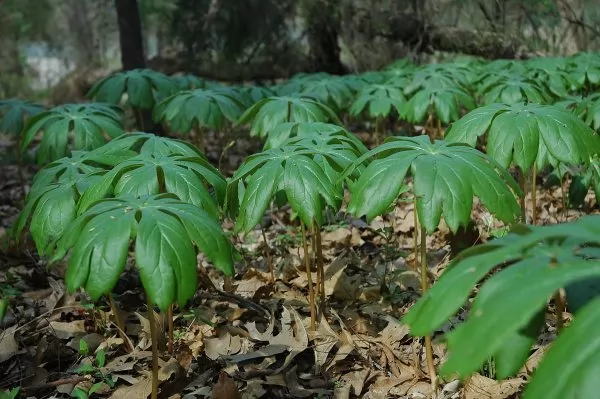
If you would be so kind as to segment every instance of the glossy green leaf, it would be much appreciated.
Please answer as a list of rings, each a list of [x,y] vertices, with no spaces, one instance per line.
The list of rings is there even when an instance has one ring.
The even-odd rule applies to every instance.
[[[43,105],[28,101],[15,98],[10,99],[0,100],[0,117],[1,121],[0,126],[0,132],[7,133],[18,136],[22,133],[26,119],[30,117],[38,114],[44,111],[46,109]]]
[[[327,106],[312,99],[303,97],[270,97],[258,102],[248,109],[243,114],[236,123],[237,126],[252,123],[250,134],[253,136],[266,137],[269,131],[274,128],[279,124],[289,122],[330,122],[338,125],[342,125],[342,123],[334,112]]]
[[[21,143],[21,152],[28,148],[36,136],[42,131],[42,139],[37,152],[37,163],[44,164],[69,155],[72,150],[92,150],[100,147],[107,142],[109,138],[118,137],[124,133],[122,124],[123,112],[120,108],[108,104],[92,103],[90,104],[68,104],[56,107],[40,113],[29,119],[23,131],[23,139]]]
[[[267,133],[267,139],[265,143],[264,149],[267,149],[280,146],[289,139],[296,137],[305,138],[318,136],[329,137],[336,137],[349,143],[358,151],[362,153],[368,151],[364,143],[353,134],[349,132],[344,128],[338,125],[320,122],[289,122],[280,124],[275,127]]]
[[[303,87],[300,93],[311,97],[328,106],[332,109],[338,112],[345,110],[351,101],[354,94],[352,87],[345,79],[338,77],[329,77],[327,78],[309,82]]]
[[[596,396],[600,386],[597,376],[600,369],[600,359],[598,355],[600,348],[600,297],[589,303],[575,315],[575,319],[557,338],[543,358],[533,375],[523,394],[524,399],[592,398]]]
[[[226,210],[231,216],[236,216],[236,231],[248,232],[259,223],[268,206],[280,192],[284,192],[292,210],[298,214],[306,225],[312,226],[314,220],[320,226],[323,222],[322,210],[327,206],[338,209],[343,198],[343,186],[339,179],[342,173],[361,153],[353,146],[351,141],[335,136],[316,136],[290,138],[279,147],[272,148],[248,157],[228,182],[227,191]]]
[[[555,165],[559,162],[571,164],[587,163],[593,155],[600,152],[600,138],[581,120],[569,112],[554,105],[524,104],[507,105],[503,104],[491,104],[470,112],[451,126],[445,137],[448,142],[464,142],[474,147],[478,137],[487,134],[487,153],[506,169],[512,162],[522,170],[528,171],[536,163],[538,170],[550,164]]]
[[[218,91],[217,90],[195,89],[197,90],[182,91],[168,97],[156,105],[154,109],[154,120],[158,122],[167,122],[173,131],[180,132],[189,133],[195,125],[212,129],[219,130],[223,129],[226,123],[236,121],[241,115],[245,108],[244,104],[232,95],[222,90]]]
[[[412,137],[391,137],[382,145],[362,156],[356,163],[376,157],[364,171],[350,189],[352,197],[348,205],[348,211],[356,216],[366,215],[369,221],[382,213],[397,199],[409,170],[414,179],[414,195],[418,198],[417,209],[420,221],[430,234],[437,228],[442,214],[451,231],[456,231],[461,225],[465,227],[469,220],[474,196],[478,196],[486,207],[500,219],[508,222],[513,221],[520,212],[515,196],[520,192],[516,183],[508,173],[484,154],[468,146],[451,144],[441,141],[431,142],[428,136]]]
[[[101,154],[111,153],[125,151],[133,151],[139,154],[144,154],[156,156],[179,155],[181,156],[206,158],[206,156],[194,146],[187,141],[171,138],[159,136],[150,133],[138,132],[131,132],[114,139],[95,151],[96,153]]]
[[[53,162],[42,169],[34,177],[31,188],[25,200],[25,204],[13,226],[11,232],[18,242],[25,227],[31,218],[30,230],[39,253],[48,256],[47,248],[52,241],[60,237],[69,223],[74,219],[76,215],[73,210],[85,189],[99,178],[101,174],[122,160],[131,157],[131,153],[114,153],[109,156],[99,156],[93,152],[87,152],[75,151],[72,157],[63,158]]]
[[[546,306],[543,306],[529,321],[524,327],[514,333],[505,340],[494,354],[494,359],[496,375],[496,379],[505,379],[513,376],[518,372],[529,357],[533,346],[537,341],[539,335],[545,322]]]
[[[402,107],[401,116],[408,121],[412,123],[420,123],[426,120],[429,114],[435,114],[440,121],[446,124],[459,119],[461,114],[462,109],[471,110],[476,107],[475,101],[469,93],[464,89],[460,87],[447,86],[435,87],[428,85],[415,92]]]
[[[387,84],[373,84],[360,91],[356,97],[349,110],[350,114],[356,116],[365,113],[372,118],[387,117],[394,109],[399,115],[407,100],[402,90],[398,87]]]
[[[78,204],[78,213],[84,212],[96,201],[112,196],[123,196],[132,195],[136,197],[164,193],[171,193],[184,202],[188,202],[205,210],[216,218],[218,214],[218,208],[224,199],[226,187],[226,181],[219,171],[215,168],[204,157],[189,157],[174,155],[164,155],[160,154],[153,156],[147,153],[140,154],[120,163],[89,187],[82,196]],[[214,188],[214,195],[208,190]]]
[[[98,101],[114,104],[119,104],[123,96],[127,93],[127,102],[132,106],[138,108],[150,109],[158,102],[177,91],[178,87],[176,83],[166,75],[159,72],[148,69],[135,69],[126,71],[117,72],[106,77],[95,83],[87,94],[88,97],[94,98]]]
[[[232,246],[216,221],[198,207],[180,201],[169,194],[155,196],[100,200],[73,221],[56,245],[56,254],[52,261],[57,261],[71,251],[67,269],[66,282],[69,292],[83,287],[94,300],[113,289],[125,267],[130,241],[134,240],[135,259],[144,288],[151,301],[164,311],[174,302],[182,306],[195,294],[197,287],[196,266],[197,262],[195,245],[228,276],[233,274]]]

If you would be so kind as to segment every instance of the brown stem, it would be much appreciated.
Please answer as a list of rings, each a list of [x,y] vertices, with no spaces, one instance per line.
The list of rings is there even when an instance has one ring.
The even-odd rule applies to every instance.
[[[428,275],[427,256],[426,241],[427,233],[424,227],[421,227],[421,250],[420,254],[421,272],[421,282],[423,295],[428,291]],[[433,356],[432,339],[430,334],[425,337],[425,345],[427,365],[432,387],[432,396],[435,395],[437,387],[437,379]]]
[[[152,384],[151,399],[157,399],[158,397],[158,342],[156,321],[155,317],[152,303],[149,296],[147,295],[148,316],[150,327],[152,347]]]
[[[437,137],[441,139],[443,138],[442,129],[441,121],[438,117],[437,120]]]
[[[174,351],[174,330],[173,309],[173,305],[170,305],[167,310],[168,328],[168,352],[172,355]]]
[[[310,325],[311,331],[315,331],[316,327],[316,312],[315,299],[314,288],[312,282],[311,269],[307,238],[306,237],[306,229],[305,225],[303,221],[301,221],[302,237],[305,263],[305,267],[307,275],[307,279],[309,294],[309,304],[310,308],[311,320]]]
[[[325,296],[325,289],[324,266],[322,250],[322,246],[321,233],[318,225],[314,222],[313,234],[315,238],[316,250],[317,275],[319,279],[320,284],[318,286],[319,290],[319,294],[321,298],[321,302],[324,304],[326,299]]]
[[[145,132],[144,119],[143,112],[141,108],[135,108],[136,114],[137,112],[139,127],[141,132]]]
[[[115,318],[115,322],[117,326],[119,335],[123,340],[126,346],[127,353],[132,353],[134,349],[130,339],[125,332],[125,327],[123,322],[120,316],[119,310],[117,306],[111,293],[108,294],[109,304],[112,312]]]
[[[537,178],[536,180],[537,170],[536,165],[534,162],[532,169],[532,189],[531,193],[532,201],[532,220],[531,224],[535,225],[537,221],[537,200],[536,196],[537,184]]]
[[[567,212],[567,205],[566,196],[564,188],[564,178],[562,177],[561,176],[560,181],[561,199],[562,205],[563,221],[566,222],[568,217]]]
[[[564,309],[566,305],[565,302],[565,296],[562,288],[554,294],[555,309],[556,325],[557,333],[560,333],[564,326]]]
[[[270,250],[267,239],[265,229],[261,226],[261,231],[264,242],[265,248],[265,254],[270,275],[271,283],[275,283],[275,278],[273,261],[271,257]]]
[[[414,259],[413,270],[417,271],[418,257],[419,259],[418,242],[419,224],[417,210],[417,198],[415,197],[413,202],[414,206],[413,212],[414,232],[413,242],[414,248],[413,247],[414,253]]]
[[[526,184],[525,173],[523,170],[519,169],[519,184],[522,191],[522,197],[520,198],[521,214],[521,219],[524,224],[527,224],[526,205]]]
[[[204,154],[205,154],[205,150],[204,137],[202,129],[196,124],[194,124],[192,128],[193,131],[196,137],[196,145],[199,150]]]

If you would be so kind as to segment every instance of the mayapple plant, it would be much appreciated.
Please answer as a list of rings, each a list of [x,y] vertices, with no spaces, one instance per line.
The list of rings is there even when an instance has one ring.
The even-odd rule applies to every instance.
[[[230,277],[234,274],[232,245],[216,220],[197,206],[179,200],[172,194],[160,194],[151,196],[112,198],[99,200],[77,217],[55,243],[55,256],[51,259],[52,263],[62,259],[70,252],[66,275],[66,285],[69,292],[82,288],[96,301],[101,295],[110,295],[125,268],[130,246],[133,241],[135,265],[139,272],[142,284],[146,293],[151,332],[153,357],[152,368],[152,398],[158,398],[158,357],[157,328],[153,308],[155,304],[164,312],[170,313],[174,303],[184,306],[197,290],[197,253],[202,252],[220,270]]]
[[[429,278],[426,255],[426,236],[436,231],[442,216],[451,231],[455,233],[462,226],[466,226],[471,217],[471,211],[474,196],[478,196],[483,205],[499,219],[508,223],[514,222],[520,211],[516,197],[520,192],[519,188],[508,172],[492,159],[479,151],[464,144],[448,143],[442,140],[431,141],[428,135],[414,137],[389,137],[386,142],[358,158],[343,176],[353,173],[355,167],[373,159],[353,183],[349,187],[351,195],[347,211],[357,217],[366,216],[368,222],[375,217],[384,213],[395,203],[401,193],[407,191],[403,181],[409,173],[412,177],[416,219],[420,225],[421,247],[420,257],[421,267],[421,281],[423,294],[427,291]],[[432,385],[436,384],[435,369],[430,336],[425,336],[425,343],[427,362]],[[418,227],[415,224],[415,253],[417,248],[416,240]]]
[[[156,71],[149,69],[136,69],[114,73],[100,80],[94,84],[87,94],[88,98],[94,98],[98,101],[114,104],[120,104],[126,97],[126,102],[134,111],[137,122],[138,130],[145,131],[149,126],[143,125],[151,122],[143,113],[148,112],[160,101],[179,90],[176,82],[168,76]]]
[[[360,91],[351,105],[349,111],[350,115],[357,116],[363,114],[367,114],[370,118],[375,119],[375,137],[377,146],[380,143],[382,135],[385,139],[385,132],[381,131],[382,121],[390,116],[395,111],[397,115],[401,115],[403,108],[406,104],[407,100],[401,88],[388,84],[372,84],[364,88]]]
[[[430,65],[415,72],[413,79],[404,89],[404,94],[408,98],[402,109],[401,117],[412,123],[420,123],[425,122],[427,132],[434,138],[442,136],[442,123],[447,124],[460,118],[463,109],[472,110],[477,106],[469,90],[469,85],[473,77],[468,68],[450,64],[451,65]],[[437,126],[433,125],[434,116],[437,121]]]
[[[486,152],[504,168],[508,168],[512,164],[520,169],[521,175],[521,191],[526,192],[525,174],[531,171],[532,179],[532,197],[533,223],[536,223],[537,215],[536,192],[536,181],[537,171],[548,165],[557,166],[559,162],[575,165],[583,163],[588,164],[594,155],[600,153],[600,137],[580,119],[568,111],[557,106],[528,103],[506,104],[496,103],[475,109],[453,124],[446,134],[446,141],[451,142],[460,142],[475,146],[479,137],[487,135]],[[525,197],[521,199],[521,216],[526,220]]]
[[[258,224],[273,199],[279,206],[288,203],[294,212],[298,214],[303,234],[304,258],[308,282],[311,319],[311,329],[315,330],[316,316],[315,294],[312,281],[310,261],[306,236],[306,227],[311,228],[315,238],[313,251],[316,255],[319,290],[324,301],[324,278],[322,253],[320,249],[320,232],[319,227],[323,225],[323,212],[326,206],[336,210],[341,206],[343,199],[343,183],[340,179],[341,173],[351,165],[362,153],[364,146],[356,146],[355,141],[349,138],[349,134],[343,131],[328,134],[315,134],[287,139],[281,146],[268,149],[247,158],[228,182],[227,191],[227,210],[230,215],[236,218],[235,231],[247,233]]]
[[[12,99],[0,100],[0,133],[10,134],[14,139],[13,147],[14,153],[18,166],[19,178],[22,191],[26,195],[25,184],[25,180],[22,162],[22,154],[20,150],[21,136],[26,122],[29,118],[42,112],[47,108],[40,104],[16,98],[10,98]]]
[[[281,123],[298,122],[329,122],[339,125],[343,125],[333,110],[327,106],[311,98],[305,97],[288,97],[270,97],[258,102],[244,112],[235,124],[237,126],[251,123],[250,136],[257,136],[263,138],[267,137],[269,131]]]
[[[267,133],[267,138],[265,142],[264,149],[279,147],[290,138],[298,137],[327,136],[341,134],[345,136],[344,138],[351,142],[360,151],[366,151],[366,148],[361,140],[353,134],[349,132],[343,127],[332,123],[316,122],[286,122],[276,126]]]
[[[105,144],[110,138],[114,138],[123,134],[123,112],[121,108],[113,105],[102,103],[85,103],[83,104],[66,104],[41,112],[30,118],[25,126],[22,135],[21,152],[30,146],[37,135],[42,133],[42,137],[36,156],[37,162],[42,165],[67,156],[71,150],[93,150]]]
[[[168,97],[156,105],[152,116],[156,122],[167,123],[172,131],[183,133],[189,133],[194,132],[198,137],[198,146],[201,152],[205,152],[203,129],[208,128],[218,131],[224,128],[226,124],[235,122],[241,115],[245,108],[244,104],[230,92],[222,90],[215,90],[195,89],[197,90],[182,91]]]
[[[506,236],[465,251],[455,258],[432,288],[413,306],[403,320],[417,336],[430,334],[446,323],[466,302],[474,287],[479,285],[475,299],[470,306],[467,320],[459,324],[444,337],[450,352],[440,371],[446,377],[467,378],[492,356],[495,362],[497,378],[502,379],[512,376],[523,367],[544,324],[548,298],[562,288],[572,284],[600,278],[599,234],[600,218],[596,216],[585,216],[574,222],[548,226],[518,225]],[[575,312],[573,322],[562,330],[562,310],[557,316],[558,337],[546,352],[525,389],[523,399],[558,399],[570,397],[594,397],[600,385],[594,374],[600,364],[597,355],[600,300],[596,295],[586,299]],[[561,309],[565,304],[555,300],[554,306]]]
[[[70,157],[64,157],[45,166],[34,176],[31,188],[25,199],[25,204],[13,226],[12,232],[18,244],[25,227],[30,221],[29,230],[39,254],[47,257],[51,255],[51,249],[50,244],[64,233],[66,227],[77,215],[77,205],[84,191],[100,177],[102,172],[106,171],[136,154],[131,151],[117,151],[98,153],[91,151],[73,151]]]

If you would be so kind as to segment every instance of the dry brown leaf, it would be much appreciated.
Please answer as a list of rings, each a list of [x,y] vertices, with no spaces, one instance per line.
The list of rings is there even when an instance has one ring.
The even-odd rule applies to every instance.
[[[478,374],[474,374],[465,385],[464,391],[465,399],[505,399],[510,397],[520,391],[524,384],[524,380],[520,378],[515,378],[501,381],[497,381]]]
[[[18,344],[14,336],[17,329],[16,325],[5,329],[5,330],[0,333],[0,363],[1,363],[11,358],[17,354],[18,350]]]
[[[84,320],[74,320],[70,322],[66,322],[50,321],[50,327],[54,334],[58,339],[69,339],[75,337],[80,337],[86,335],[87,333]]]
[[[328,297],[332,296],[337,299],[351,301],[355,300],[358,296],[360,287],[359,276],[351,277],[346,274],[345,270],[349,263],[349,259],[346,254],[342,254],[332,261],[324,268],[325,278],[325,295]]]
[[[213,360],[225,356],[239,353],[242,347],[241,336],[233,335],[226,331],[222,331],[217,337],[205,339],[204,343],[205,349],[204,351],[207,357]]]
[[[226,372],[222,371],[219,375],[219,379],[214,385],[212,389],[211,395],[211,399],[241,399],[242,397],[238,388],[234,381]]]
[[[288,366],[295,356],[305,350],[308,346],[308,336],[304,322],[296,310],[284,305],[282,312],[280,323],[281,323],[280,332],[274,336],[275,320],[272,320],[264,333],[259,332],[254,321],[245,325],[252,339],[269,343],[269,345],[258,350],[256,355],[261,355],[261,351],[270,351],[279,350],[282,346],[289,352],[281,367],[277,370],[284,370]],[[276,373],[280,371],[273,371]]]

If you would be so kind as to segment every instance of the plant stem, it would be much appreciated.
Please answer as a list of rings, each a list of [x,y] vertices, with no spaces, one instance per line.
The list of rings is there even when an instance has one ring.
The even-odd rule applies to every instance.
[[[203,133],[201,128],[195,123],[193,124],[192,130],[196,137],[196,145],[200,151],[204,154],[205,154],[205,147]]]
[[[108,294],[109,304],[112,312],[115,318],[115,322],[118,328],[119,335],[123,340],[126,346],[128,354],[129,353],[133,352],[134,348],[132,346],[131,342],[127,336],[126,336],[124,324],[120,316],[118,307],[117,306],[111,293]]]
[[[419,260],[418,242],[419,224],[417,210],[417,198],[415,197],[413,202],[414,204],[413,214],[414,230],[413,242],[414,248],[413,247],[414,253],[414,263],[413,270],[417,271],[418,258]]]
[[[152,386],[151,399],[158,399],[158,353],[157,330],[156,321],[155,317],[152,303],[149,296],[147,295],[148,316],[150,327],[152,347]]]
[[[166,316],[168,320],[168,351],[172,356],[174,349],[174,330],[173,309],[173,305],[170,305],[167,310],[167,314]]]
[[[442,130],[441,120],[438,117],[437,120],[437,136],[439,139],[443,139]]]
[[[535,225],[537,221],[537,200],[536,195],[537,185],[537,181],[536,177],[537,173],[537,168],[535,163],[534,162],[532,169],[532,189],[531,193],[532,201],[532,220],[531,224]]]
[[[421,250],[420,254],[421,272],[421,276],[422,294],[424,295],[428,289],[428,277],[427,254],[426,241],[427,233],[424,227],[421,227]],[[425,345],[427,365],[432,387],[432,396],[434,396],[437,388],[437,379],[433,356],[432,339],[431,335],[427,335],[425,338]]]
[[[135,108],[135,111],[137,114],[139,126],[141,132],[145,132],[144,119],[143,114],[141,108]]]
[[[316,222],[313,222],[313,234],[315,238],[316,248],[317,275],[320,282],[318,286],[319,290],[319,294],[321,298],[321,303],[324,304],[326,300],[325,295],[325,289],[324,266],[322,248],[321,233],[319,227]]]
[[[376,117],[375,124],[375,137],[376,145],[380,145],[381,140],[380,139],[380,117]]]
[[[312,279],[310,261],[307,238],[306,237],[306,229],[305,225],[303,221],[301,221],[302,236],[304,253],[305,265],[307,275],[307,279],[309,294],[309,304],[310,308],[311,320],[310,325],[311,331],[315,331],[316,323],[316,312],[315,299],[314,288],[312,283]]]
[[[270,253],[270,247],[269,247],[266,235],[265,229],[261,226],[261,231],[265,246],[265,254],[267,261],[268,269],[270,273],[271,284],[275,282],[274,266]]]
[[[564,325],[563,316],[565,305],[565,297],[563,289],[559,289],[554,295],[555,309],[556,323],[556,327],[557,333],[560,333]]]
[[[523,194],[521,198],[520,197],[521,215],[522,223],[527,224],[526,205],[526,191],[525,172],[520,169],[519,170],[519,184]]]

